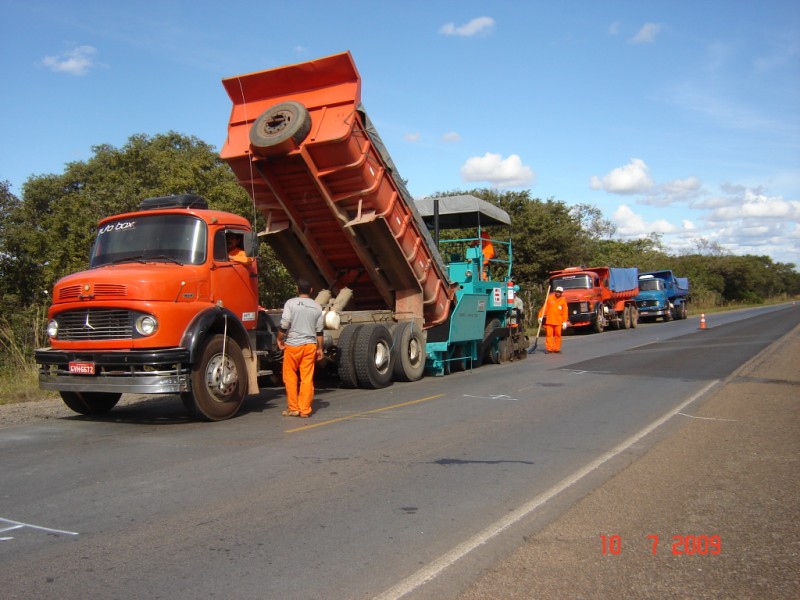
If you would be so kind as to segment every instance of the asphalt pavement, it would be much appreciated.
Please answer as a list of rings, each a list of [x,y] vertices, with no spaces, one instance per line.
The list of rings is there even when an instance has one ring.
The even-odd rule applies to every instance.
[[[512,599],[685,598],[800,599],[800,364],[800,327],[795,328],[728,377],[703,400],[691,404],[674,418],[684,420],[678,429],[604,484],[589,493],[562,516],[526,540],[515,552],[486,572],[460,596],[460,600]]]

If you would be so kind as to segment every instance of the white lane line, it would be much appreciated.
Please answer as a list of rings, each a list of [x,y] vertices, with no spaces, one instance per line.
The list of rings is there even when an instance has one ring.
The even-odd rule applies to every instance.
[[[11,520],[0,517],[0,523],[4,523],[11,526],[0,531],[6,531],[25,527],[58,535],[79,535],[79,533],[70,531],[56,529],[40,526],[30,524]]]
[[[694,419],[707,420],[727,422],[739,422],[735,420],[718,418],[703,417],[687,414],[679,411],[678,415]]]
[[[715,379],[682,403],[608,452],[600,456],[546,491],[459,545],[391,588],[376,596],[374,600],[397,600],[417,589],[478,547],[487,542],[530,514],[553,498],[573,485],[605,463],[628,449],[640,440],[672,418],[707,392],[720,381]]]

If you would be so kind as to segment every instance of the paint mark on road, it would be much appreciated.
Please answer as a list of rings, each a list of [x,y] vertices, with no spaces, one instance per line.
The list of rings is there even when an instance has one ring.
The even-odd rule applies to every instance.
[[[0,518],[0,533],[28,528],[54,535],[65,535],[76,536],[80,533],[75,532],[51,528],[15,521],[8,519]],[[12,536],[0,537],[0,541],[10,541],[15,538]]]

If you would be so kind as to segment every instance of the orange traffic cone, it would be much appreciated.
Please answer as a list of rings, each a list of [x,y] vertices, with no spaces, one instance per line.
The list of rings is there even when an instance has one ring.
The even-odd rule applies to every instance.
[[[701,316],[699,330],[703,330],[707,329],[706,321],[704,313],[701,313]]]

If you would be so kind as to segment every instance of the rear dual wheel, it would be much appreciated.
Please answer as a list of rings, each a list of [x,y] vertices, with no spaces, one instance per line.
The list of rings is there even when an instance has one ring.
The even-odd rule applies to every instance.
[[[339,338],[337,346],[337,370],[343,387],[356,388],[376,389],[386,387],[391,381],[394,370],[394,358],[392,354],[393,340],[388,328],[382,324],[357,324],[345,327]]]
[[[393,338],[394,360],[394,379],[398,381],[416,381],[422,378],[425,367],[426,357],[424,333],[413,321],[405,321],[394,324],[390,330]]]
[[[370,389],[377,389],[385,387],[391,382],[393,372],[392,337],[387,326],[380,324],[368,324],[363,326],[356,338],[353,350],[356,375],[360,387]]]

